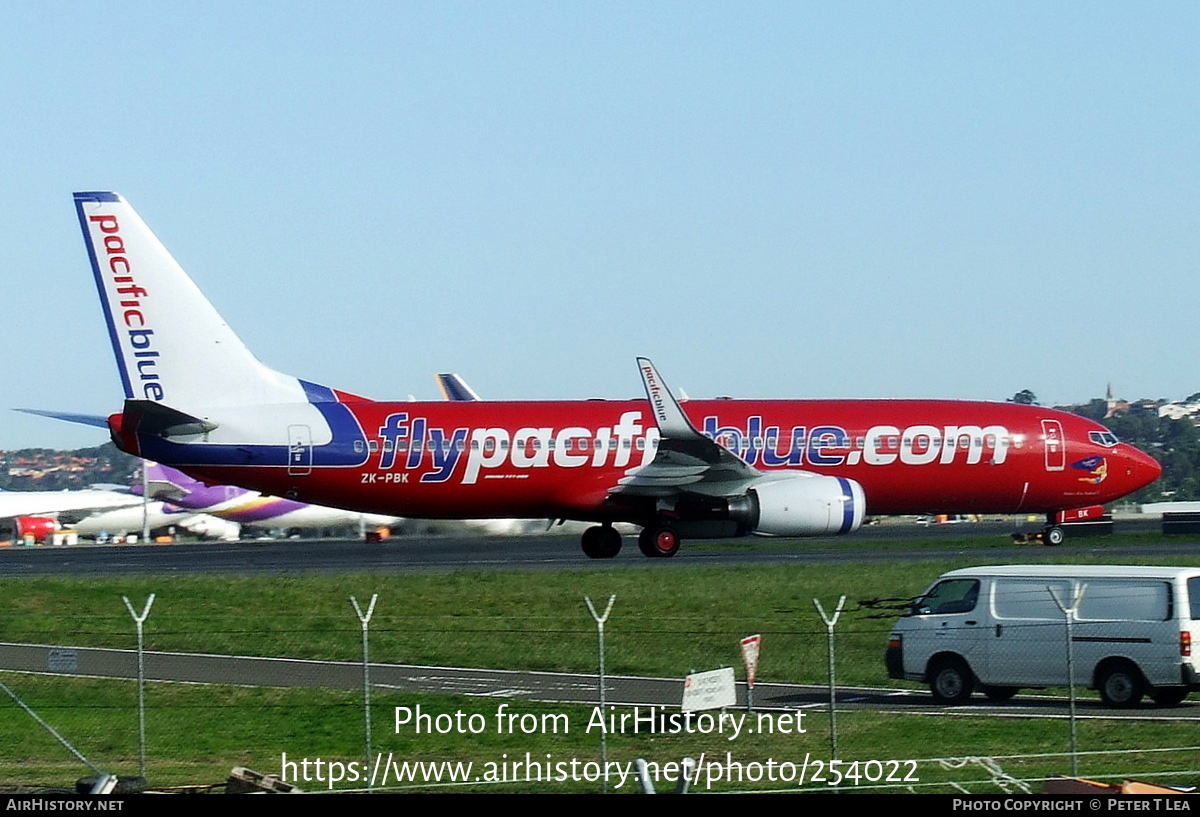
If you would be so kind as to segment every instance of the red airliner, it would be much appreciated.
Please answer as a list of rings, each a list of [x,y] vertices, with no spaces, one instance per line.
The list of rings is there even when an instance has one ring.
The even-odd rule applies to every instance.
[[[582,537],[583,551],[592,558],[614,557],[622,544],[613,522],[640,524],[639,547],[646,556],[672,556],[683,538],[822,535],[855,531],[866,513],[1046,513],[1052,539],[1062,539],[1053,514],[1112,501],[1155,480],[1159,464],[1090,420],[1046,408],[1011,404],[918,400],[837,401],[692,400],[679,404],[648,360],[638,359],[646,400],[545,402],[379,402],[281,374],[258,362],[130,206],[114,192],[75,193],[76,205],[125,390],[124,410],[108,419],[113,438],[124,451],[173,466],[206,481],[233,484],[309,503],[420,518],[536,517],[597,522]]]

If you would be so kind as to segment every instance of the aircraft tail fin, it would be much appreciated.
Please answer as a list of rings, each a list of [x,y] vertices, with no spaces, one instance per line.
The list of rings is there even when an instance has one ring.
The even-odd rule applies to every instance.
[[[479,396],[466,382],[461,376],[451,373],[438,373],[436,378],[446,400],[453,402],[471,402],[480,400]]]
[[[75,203],[127,399],[167,404],[181,411],[199,413],[199,409],[306,401],[304,388],[296,378],[275,371],[258,361],[124,198],[112,192],[76,192]]]

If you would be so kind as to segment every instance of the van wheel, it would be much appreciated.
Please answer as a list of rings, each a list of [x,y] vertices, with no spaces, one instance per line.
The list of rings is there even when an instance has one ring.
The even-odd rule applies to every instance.
[[[1137,667],[1125,661],[1119,661],[1103,666],[1097,673],[1097,686],[1102,700],[1106,705],[1116,708],[1131,708],[1139,703],[1145,691],[1145,683],[1141,674]]]
[[[1150,692],[1150,696],[1157,706],[1174,706],[1180,703],[1187,697],[1189,690],[1185,687],[1164,687],[1155,689]]]
[[[931,668],[929,673],[931,694],[937,703],[949,705],[958,705],[966,703],[969,699],[974,685],[974,678],[967,664],[960,658],[944,658],[938,660]]]
[[[998,686],[982,685],[979,690],[986,696],[988,700],[994,703],[1003,703],[1009,701],[1016,695],[1019,690],[1015,687]]]

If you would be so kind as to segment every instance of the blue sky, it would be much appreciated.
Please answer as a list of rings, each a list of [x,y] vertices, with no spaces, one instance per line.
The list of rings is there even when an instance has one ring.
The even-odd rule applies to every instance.
[[[1195,42],[1200,5],[1185,3],[224,3],[117,2],[2,3],[0,93],[4,229],[0,241],[9,341],[0,404],[107,414],[120,408],[121,392],[70,198],[73,190],[115,190],[126,196],[260,358],[279,370],[376,398],[437,397],[432,373],[457,370],[486,398],[637,397],[636,354],[651,356],[669,383],[693,396],[1005,398],[1027,387],[1049,404],[1099,397],[1110,380],[1120,396],[1181,398],[1200,389],[1200,275],[1200,73]],[[9,412],[0,426],[0,447],[98,445],[106,434]]]

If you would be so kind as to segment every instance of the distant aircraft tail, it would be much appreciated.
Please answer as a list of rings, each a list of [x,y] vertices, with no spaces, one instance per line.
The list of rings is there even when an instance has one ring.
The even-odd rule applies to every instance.
[[[279,373],[258,361],[129,204],[119,195],[109,192],[79,192],[74,197],[126,397],[166,404],[191,415],[204,408],[302,402],[308,399],[298,379]]]
[[[459,375],[451,373],[440,373],[435,376],[438,383],[446,400],[453,402],[471,402],[480,400],[479,396]]]

